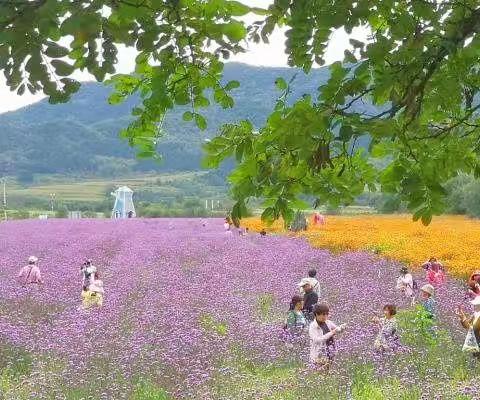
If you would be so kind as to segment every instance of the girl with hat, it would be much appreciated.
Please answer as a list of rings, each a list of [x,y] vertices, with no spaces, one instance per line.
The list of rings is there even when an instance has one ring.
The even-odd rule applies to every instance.
[[[474,308],[474,312],[473,316],[468,317],[462,307],[456,310],[456,314],[459,316],[461,324],[467,330],[467,334],[465,340],[462,350],[465,352],[473,353],[472,354],[475,358],[480,359],[480,297],[477,296],[475,299],[470,302]]]
[[[18,277],[21,283],[22,287],[24,287],[30,284],[44,284],[41,275],[40,270],[37,264],[38,258],[34,256],[30,256],[28,259],[28,265],[24,266],[19,272]]]

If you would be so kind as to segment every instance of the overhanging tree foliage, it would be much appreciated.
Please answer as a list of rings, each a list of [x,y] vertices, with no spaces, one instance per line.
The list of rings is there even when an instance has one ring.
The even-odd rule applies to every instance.
[[[478,154],[480,143],[479,99],[480,75],[480,3],[475,0],[275,0],[268,10],[252,8],[239,1],[217,0],[158,0],[64,1],[60,0],[0,1],[0,68],[4,70],[8,85],[19,93],[43,91],[54,102],[66,101],[80,86],[71,76],[75,70],[87,70],[100,81],[114,72],[118,45],[135,46],[138,51],[135,74],[112,77],[115,92],[109,101],[116,103],[134,94],[141,94],[142,102],[132,112],[136,119],[121,135],[139,150],[139,157],[155,157],[162,119],[175,105],[191,105],[183,119],[193,121],[203,130],[208,126],[203,109],[213,101],[227,108],[235,106],[230,91],[239,85],[238,81],[222,82],[223,61],[232,53],[245,51],[248,42],[267,41],[272,32],[282,25],[287,28],[285,47],[291,65],[309,71],[314,64],[322,65],[326,47],[334,30],[343,27],[350,33],[354,27],[368,26],[372,31],[371,39],[366,43],[353,39],[343,61],[330,66],[331,76],[328,82],[320,87],[318,97],[307,96],[293,103],[289,99],[290,88],[294,83],[278,78],[279,99],[264,127],[255,128],[248,120],[224,126],[217,137],[206,145],[206,165],[214,167],[230,156],[236,156],[238,166],[230,178],[236,203],[232,213],[238,219],[246,212],[246,203],[251,196],[265,198],[264,220],[281,217],[291,222],[293,210],[305,205],[298,197],[303,194],[316,197],[316,203],[347,204],[367,187],[373,190],[379,185],[383,191],[400,195],[416,218],[426,224],[445,208],[443,183],[460,172],[480,174]],[[368,134],[372,142],[367,152],[356,147],[357,139]],[[358,112],[365,101],[379,107],[376,114]],[[375,168],[371,157],[387,158],[388,166],[380,171]],[[242,17],[250,13],[257,14],[259,21],[247,26]]]

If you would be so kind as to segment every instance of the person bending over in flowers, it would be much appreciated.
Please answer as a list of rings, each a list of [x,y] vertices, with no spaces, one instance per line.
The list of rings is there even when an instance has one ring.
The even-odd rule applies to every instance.
[[[396,305],[386,305],[383,307],[384,317],[380,318],[374,316],[374,322],[378,324],[380,328],[379,332],[375,340],[374,345],[375,349],[383,351],[388,350],[393,350],[398,347],[399,340],[397,323],[395,315],[396,315]]]
[[[397,279],[396,289],[401,290],[405,297],[410,300],[413,305],[415,298],[414,293],[415,283],[412,276],[408,271],[407,267],[403,266],[400,270],[400,275]]]
[[[86,310],[86,309],[90,308],[93,303],[92,294],[89,290],[89,287],[86,285],[84,285],[82,289],[81,297],[82,301],[82,308]]]
[[[84,285],[82,291],[81,298],[82,296],[82,305],[83,309],[87,309],[93,306],[101,307],[103,304],[103,293],[104,295],[103,282],[99,278],[99,274],[95,272],[94,278],[89,285]]]
[[[467,316],[463,308],[461,307],[457,309],[456,313],[459,317],[462,325],[467,331],[467,333],[464,344],[462,349],[464,352],[471,353],[473,357],[480,360],[480,297],[477,296],[475,299],[470,302],[473,306],[474,310],[473,316]]]
[[[29,285],[33,284],[40,285],[44,283],[42,279],[40,270],[37,264],[38,258],[34,256],[30,256],[28,259],[28,264],[21,269],[18,275],[18,278],[23,288]]]
[[[429,283],[433,285],[437,285],[441,284],[445,282],[445,275],[443,265],[434,257],[432,257],[426,262],[422,266],[426,271],[426,278]]]
[[[95,273],[94,278],[92,282],[89,287],[89,290],[93,299],[92,304],[93,304],[100,307],[103,306],[103,297],[104,293],[103,282],[99,277],[99,273]]]
[[[316,305],[313,309],[314,319],[309,326],[310,350],[310,362],[315,366],[324,368],[328,370],[335,357],[335,336],[345,330],[346,324],[338,326],[330,320],[328,319],[329,313],[329,308],[327,304],[322,303]]]

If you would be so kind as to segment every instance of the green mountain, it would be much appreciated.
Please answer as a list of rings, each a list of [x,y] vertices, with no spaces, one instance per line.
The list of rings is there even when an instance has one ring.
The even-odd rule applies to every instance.
[[[128,173],[154,171],[161,172],[192,171],[200,169],[200,161],[202,157],[201,144],[207,137],[212,137],[223,123],[248,118],[257,126],[261,126],[271,111],[278,93],[273,82],[280,76],[288,80],[296,74],[292,101],[305,93],[316,95],[318,86],[328,79],[328,69],[313,70],[308,76],[294,69],[257,67],[228,62],[225,69],[225,80],[238,80],[242,85],[233,92],[236,103],[234,109],[226,110],[213,106],[204,111],[209,123],[207,133],[200,132],[192,123],[183,122],[182,117],[184,109],[180,107],[167,116],[164,127],[166,135],[157,148],[164,158],[163,163],[136,160],[134,152],[125,141],[118,138],[118,133],[130,120],[130,110],[139,99],[131,99],[121,105],[111,106],[106,102],[111,88],[95,83],[84,83],[81,89],[68,104],[51,105],[45,100],[16,111],[0,114],[0,175],[13,175],[26,182],[34,174],[56,174],[112,177]],[[226,165],[219,173],[222,179],[230,166]]]

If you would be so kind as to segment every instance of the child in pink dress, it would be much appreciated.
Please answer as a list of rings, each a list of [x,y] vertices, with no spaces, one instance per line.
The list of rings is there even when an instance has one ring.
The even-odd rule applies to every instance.
[[[43,284],[39,267],[37,265],[38,258],[34,256],[30,256],[28,260],[28,265],[24,266],[20,271],[18,275],[18,278],[23,288],[24,287],[30,284]]]

